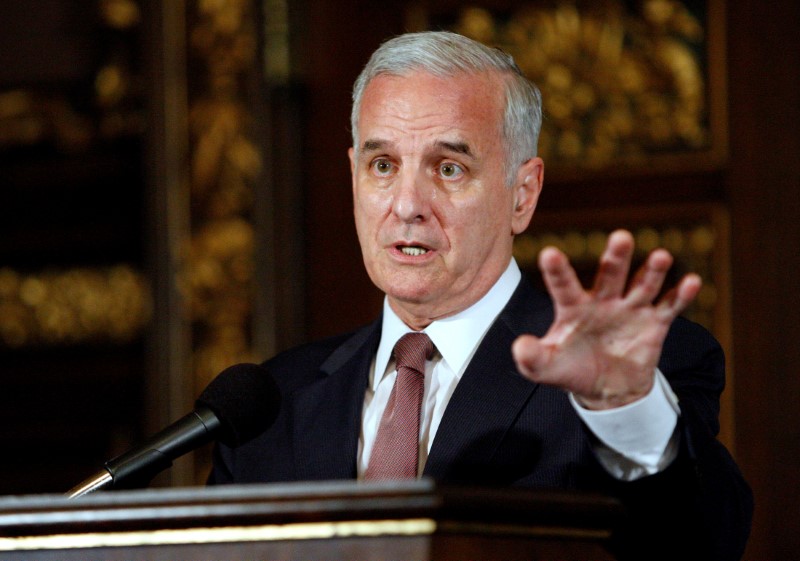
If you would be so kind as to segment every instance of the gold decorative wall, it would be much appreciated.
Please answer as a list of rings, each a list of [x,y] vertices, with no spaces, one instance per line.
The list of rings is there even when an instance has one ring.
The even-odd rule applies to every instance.
[[[511,53],[525,74],[542,89],[545,119],[540,139],[540,153],[559,174],[603,168],[647,170],[655,165],[662,169],[719,166],[725,155],[723,60],[718,51],[721,40],[721,9],[718,1],[645,0],[639,3],[610,0],[591,2],[529,0],[525,2],[482,4],[474,2],[452,10],[437,9],[437,3],[418,2],[409,12],[410,27],[418,29],[444,27]]]
[[[145,124],[139,70],[136,66],[135,34],[139,31],[142,15],[138,4],[132,0],[100,0],[96,6],[98,30],[107,36],[102,49],[98,49],[98,59],[89,88],[77,95],[70,88],[36,84],[0,90],[0,154],[43,154],[39,161],[33,155],[34,168],[40,164],[44,170],[50,158],[80,158],[100,149],[104,144],[137,137],[142,134]],[[141,335],[151,313],[151,297],[147,280],[139,267],[131,263],[119,263],[113,266],[52,266],[44,261],[22,270],[0,262],[0,347],[19,348],[30,346],[66,345],[93,342],[127,343]],[[67,178],[43,177],[42,181],[54,183]],[[27,218],[33,226],[38,217]]]
[[[9,268],[0,268],[0,345],[12,348],[76,344],[89,342],[122,344],[130,342],[140,336],[151,315],[151,299],[148,283],[141,273],[126,265],[111,267],[77,268],[66,270],[24,274]]]
[[[220,371],[234,363],[254,361],[252,323],[255,304],[256,232],[253,213],[256,187],[263,167],[261,148],[255,138],[257,130],[249,87],[258,68],[257,2],[246,0],[221,0],[216,2],[190,2],[188,17],[189,62],[190,214],[191,231],[180,280],[192,328],[192,368],[196,390],[202,389]]]
[[[146,35],[144,3],[133,0],[33,0],[0,3],[0,381],[0,418],[4,455],[0,471],[0,494],[63,492],[140,438],[149,410],[145,403],[146,343],[154,312],[151,271],[147,267],[146,191],[144,153],[149,114],[142,40]]]
[[[97,6],[97,16],[102,30],[109,38],[95,71],[91,91],[87,92],[91,99],[73,96],[68,90],[45,87],[15,88],[0,92],[0,149],[39,145],[46,142],[67,153],[74,153],[86,149],[93,144],[141,134],[144,128],[144,118],[141,101],[141,78],[135,65],[135,44],[131,36],[140,29],[141,13],[138,4],[132,0],[101,0]]]

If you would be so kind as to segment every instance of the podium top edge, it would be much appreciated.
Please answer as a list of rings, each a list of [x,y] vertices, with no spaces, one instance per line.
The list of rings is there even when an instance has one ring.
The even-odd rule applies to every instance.
[[[424,480],[372,482],[336,481],[278,484],[233,485],[101,492],[74,499],[59,495],[35,495],[0,497],[0,536],[31,535],[59,532],[66,534],[107,528],[152,530],[203,526],[210,527],[293,523],[324,520],[334,521],[427,518],[434,520],[461,523],[489,520],[493,523],[531,524],[591,528],[607,528],[621,515],[621,507],[616,500],[606,497],[569,492],[510,488],[451,487]]]

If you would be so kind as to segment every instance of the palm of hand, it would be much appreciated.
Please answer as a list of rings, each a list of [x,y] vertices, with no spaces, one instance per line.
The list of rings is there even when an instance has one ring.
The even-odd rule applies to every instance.
[[[535,381],[556,386],[572,393],[585,406],[591,409],[606,409],[627,404],[646,395],[652,386],[664,339],[672,321],[695,297],[700,287],[700,278],[689,274],[657,303],[653,304],[673,259],[663,250],[653,252],[625,290],[634,241],[629,233],[620,231],[611,235],[592,290],[584,291],[565,255],[553,248],[544,249],[540,257],[540,264],[548,290],[553,298],[556,314],[554,323],[543,338],[523,334],[513,345],[513,354],[521,374]]]

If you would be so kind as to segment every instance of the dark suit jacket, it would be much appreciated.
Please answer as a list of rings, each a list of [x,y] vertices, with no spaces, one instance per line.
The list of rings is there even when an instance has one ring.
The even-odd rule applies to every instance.
[[[609,476],[594,458],[592,435],[581,423],[563,391],[526,380],[517,373],[510,351],[513,340],[522,333],[545,334],[554,317],[551,301],[523,280],[481,343],[452,396],[430,450],[424,474],[444,483],[568,489],[602,492],[619,498],[630,513],[629,522],[617,533],[617,552],[622,558],[739,559],[749,531],[752,502],[749,489],[726,450],[717,442],[719,399],[724,383],[724,359],[718,343],[703,328],[679,318],[667,337],[659,366],[680,399],[681,450],[678,459],[664,472],[632,482],[621,482]],[[381,320],[352,333],[296,348],[281,354],[264,364],[277,381],[284,401],[276,423],[260,436],[236,449],[217,446],[210,484],[354,479],[362,410],[371,361],[379,344]],[[702,550],[692,547],[700,539]]]

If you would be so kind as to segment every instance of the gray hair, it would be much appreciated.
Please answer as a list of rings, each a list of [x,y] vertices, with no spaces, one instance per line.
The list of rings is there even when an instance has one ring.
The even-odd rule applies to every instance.
[[[422,71],[441,77],[450,77],[460,73],[475,73],[496,71],[505,76],[505,106],[502,130],[506,157],[505,168],[507,186],[513,184],[519,166],[537,154],[537,144],[542,120],[541,95],[537,87],[525,77],[511,56],[499,49],[488,47],[476,41],[454,33],[441,31],[433,32],[428,31],[401,35],[384,42],[373,54],[354,84],[352,99],[351,125],[354,150],[359,151],[359,137],[358,122],[362,98],[367,85],[379,75],[405,76],[415,71]]]

